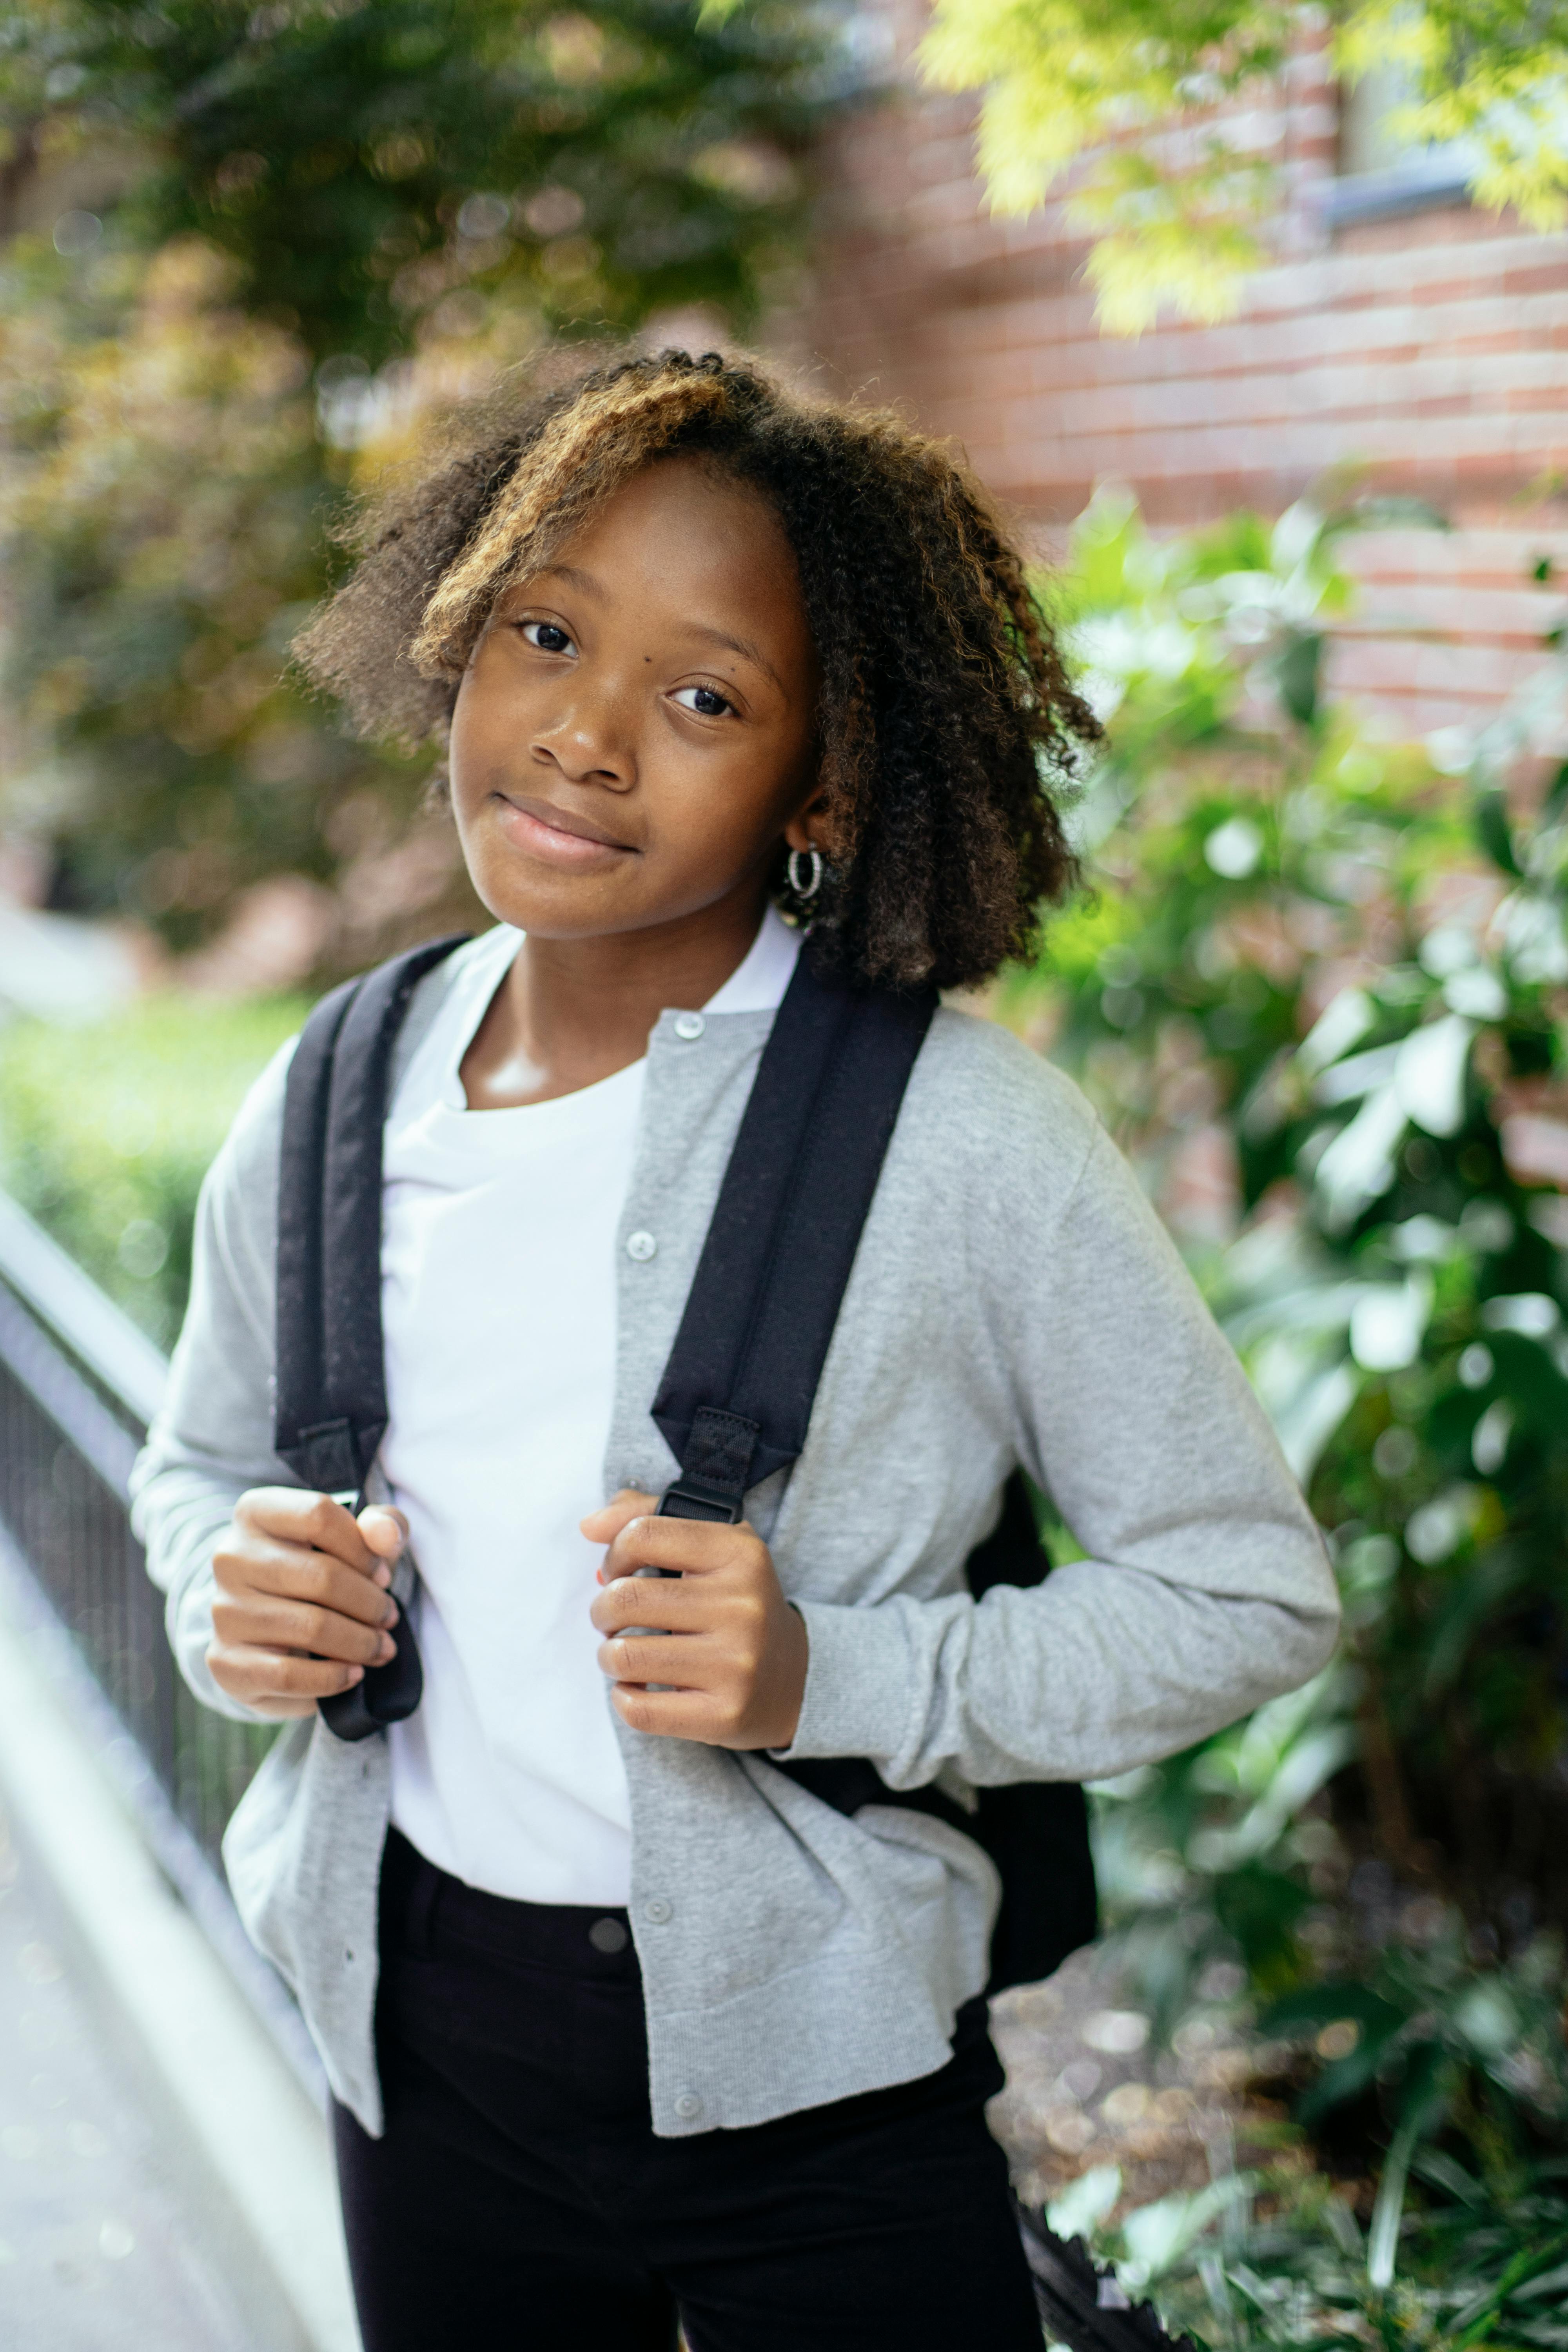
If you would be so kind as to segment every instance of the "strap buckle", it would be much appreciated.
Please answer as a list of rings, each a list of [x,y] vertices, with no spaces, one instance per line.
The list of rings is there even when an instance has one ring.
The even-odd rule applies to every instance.
[[[760,1429],[758,1423],[720,1408],[706,1406],[698,1409],[679,1475],[660,1503],[658,1515],[735,1525],[741,1520]]]
[[[743,1498],[725,1494],[683,1475],[668,1488],[659,1505],[657,1516],[719,1523],[738,1524],[743,1515]]]

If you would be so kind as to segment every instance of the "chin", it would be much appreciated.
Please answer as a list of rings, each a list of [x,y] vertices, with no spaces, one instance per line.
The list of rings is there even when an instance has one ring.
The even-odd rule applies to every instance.
[[[519,860],[479,856],[468,861],[468,871],[478,898],[496,920],[538,938],[589,937],[622,928],[624,920],[604,904],[604,896],[584,881],[575,884],[555,876],[536,876],[519,870]]]

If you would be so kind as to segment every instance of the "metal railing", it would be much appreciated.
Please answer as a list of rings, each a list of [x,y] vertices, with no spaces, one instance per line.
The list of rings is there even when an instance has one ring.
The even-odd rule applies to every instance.
[[[0,1192],[0,1570],[13,1611],[49,1646],[54,1669],[155,1853],[313,2095],[321,2096],[320,2068],[287,1990],[246,1939],[219,1872],[222,1831],[275,1734],[204,1709],[178,1676],[165,1635],[163,1594],[153,1585],[129,1517],[129,1473],[166,1382],[167,1364],[158,1349],[13,1200]]]

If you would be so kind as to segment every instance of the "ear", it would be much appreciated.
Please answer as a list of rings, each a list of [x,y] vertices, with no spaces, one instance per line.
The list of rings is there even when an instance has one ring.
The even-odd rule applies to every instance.
[[[830,860],[835,853],[834,829],[828,815],[828,796],[826,788],[818,786],[812,796],[784,827],[783,838],[787,849],[805,853],[816,849]]]

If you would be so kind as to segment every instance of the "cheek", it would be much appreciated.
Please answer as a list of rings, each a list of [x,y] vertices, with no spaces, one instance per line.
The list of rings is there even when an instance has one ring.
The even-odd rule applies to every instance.
[[[460,814],[479,790],[479,779],[490,759],[488,738],[494,722],[488,697],[471,667],[460,683],[451,717],[448,742],[448,769],[454,810]]]
[[[761,840],[773,832],[768,800],[759,800],[753,777],[705,764],[702,773],[675,773],[667,791],[647,795],[649,845],[668,877],[706,881],[732,878],[752,863]]]
[[[710,864],[726,861],[743,865],[781,834],[808,782],[808,744],[745,738],[723,752],[693,759],[684,746],[662,745],[642,769],[648,812],[660,844],[668,852]]]

